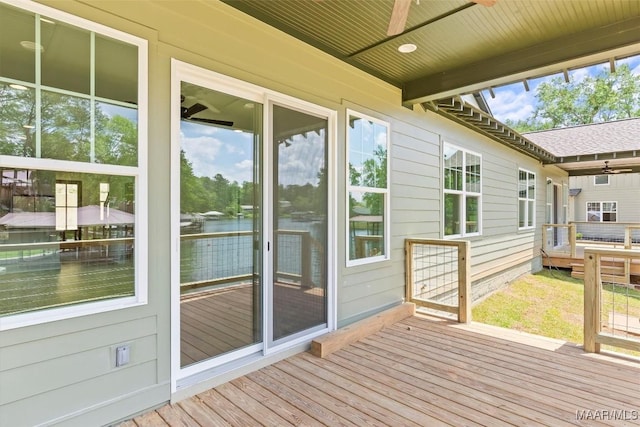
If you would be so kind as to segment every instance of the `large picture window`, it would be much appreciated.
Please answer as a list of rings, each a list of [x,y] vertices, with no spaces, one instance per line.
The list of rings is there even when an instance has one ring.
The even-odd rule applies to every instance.
[[[146,248],[146,209],[142,195],[146,193],[146,104],[146,41],[34,3],[25,10],[0,2],[0,277],[3,285],[0,289],[0,330],[146,302]]]
[[[348,154],[348,257],[348,265],[356,265],[362,263],[389,259],[389,192],[388,173],[389,125],[379,120],[348,110],[347,132]]]
[[[586,213],[587,221],[592,222],[617,222],[617,202],[613,201],[606,202],[587,202]]]
[[[443,159],[444,223],[444,237],[455,237],[477,235],[481,234],[481,155],[444,143]]]
[[[532,172],[523,169],[519,169],[518,200],[518,216],[519,220],[518,225],[519,229],[530,229],[535,227],[536,175]]]

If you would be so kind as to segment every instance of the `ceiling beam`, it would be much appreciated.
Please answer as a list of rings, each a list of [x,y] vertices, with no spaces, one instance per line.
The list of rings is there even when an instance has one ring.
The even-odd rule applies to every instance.
[[[502,85],[527,78],[536,77],[562,71],[564,69],[573,68],[632,54],[638,50],[638,28],[640,28],[640,17],[634,17],[613,24],[588,30],[568,36],[548,41],[513,52],[479,61],[450,71],[427,75],[403,84],[403,104],[407,106],[455,95],[461,93],[474,92],[492,86]]]

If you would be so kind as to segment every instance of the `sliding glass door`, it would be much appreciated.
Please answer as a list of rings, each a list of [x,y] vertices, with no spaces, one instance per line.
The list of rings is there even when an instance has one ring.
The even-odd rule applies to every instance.
[[[261,196],[262,104],[182,81],[181,85],[180,204],[180,365],[182,367],[244,348],[262,341],[262,305],[263,285],[261,277]]]
[[[273,129],[272,148],[272,190],[274,204],[272,225],[273,231],[272,282],[272,340],[277,341],[317,327],[323,328],[327,322],[327,281],[326,276],[327,254],[327,189],[328,121],[326,117],[321,117],[273,104],[271,111]]]
[[[173,201],[175,254],[173,262],[173,362],[175,377],[181,379],[249,357],[264,355],[280,346],[286,347],[329,328],[328,282],[329,234],[328,172],[330,113],[323,109],[184,64],[174,77],[180,84],[174,88],[174,97],[180,104],[174,141],[173,155],[174,193],[180,196]]]

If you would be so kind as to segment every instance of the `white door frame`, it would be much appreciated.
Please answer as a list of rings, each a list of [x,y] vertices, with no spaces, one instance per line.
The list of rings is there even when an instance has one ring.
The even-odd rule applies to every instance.
[[[171,390],[174,394],[188,378],[216,367],[216,375],[225,373],[224,365],[250,355],[271,355],[308,341],[314,337],[335,329],[337,322],[336,297],[336,275],[337,255],[333,249],[337,247],[336,207],[336,166],[337,112],[332,110],[189,64],[172,58],[171,63],[171,205],[171,349]],[[271,255],[263,246],[263,327],[263,339],[260,343],[183,368],[180,364],[180,213],[180,88],[182,80],[204,87],[248,99],[262,104],[264,117],[263,124],[263,184],[265,191],[263,211],[263,232],[267,238],[262,240],[265,247],[272,236],[271,213],[274,206],[269,178],[272,171],[270,147],[272,136],[269,107],[275,103],[281,106],[324,117],[328,122],[328,159],[327,172],[328,178],[327,249],[332,250],[327,257],[327,327],[305,332],[273,343],[270,322],[271,316],[271,272],[272,266]]]

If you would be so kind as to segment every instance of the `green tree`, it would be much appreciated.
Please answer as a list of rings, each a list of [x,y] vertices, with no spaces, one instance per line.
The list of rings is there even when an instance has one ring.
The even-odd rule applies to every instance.
[[[633,74],[627,64],[622,64],[613,74],[610,70],[605,70],[593,77],[589,76],[579,81],[573,81],[566,83],[563,78],[557,77],[540,84],[536,91],[537,103],[533,114],[530,118],[515,122],[507,120],[506,124],[521,132],[526,132],[617,120],[640,116],[640,76]]]
[[[366,160],[363,164],[363,183],[366,187],[377,188],[386,188],[387,184],[387,151],[385,146],[378,146],[374,152],[374,158]],[[378,215],[382,214],[384,210],[384,199],[380,193],[366,193],[363,197],[364,201],[369,209],[371,214]]]
[[[198,178],[194,175],[192,165],[187,159],[183,151],[181,149],[180,156],[180,196],[181,212],[185,213],[202,212],[208,210],[206,200],[203,201],[203,197],[208,193],[204,188],[202,180]]]

